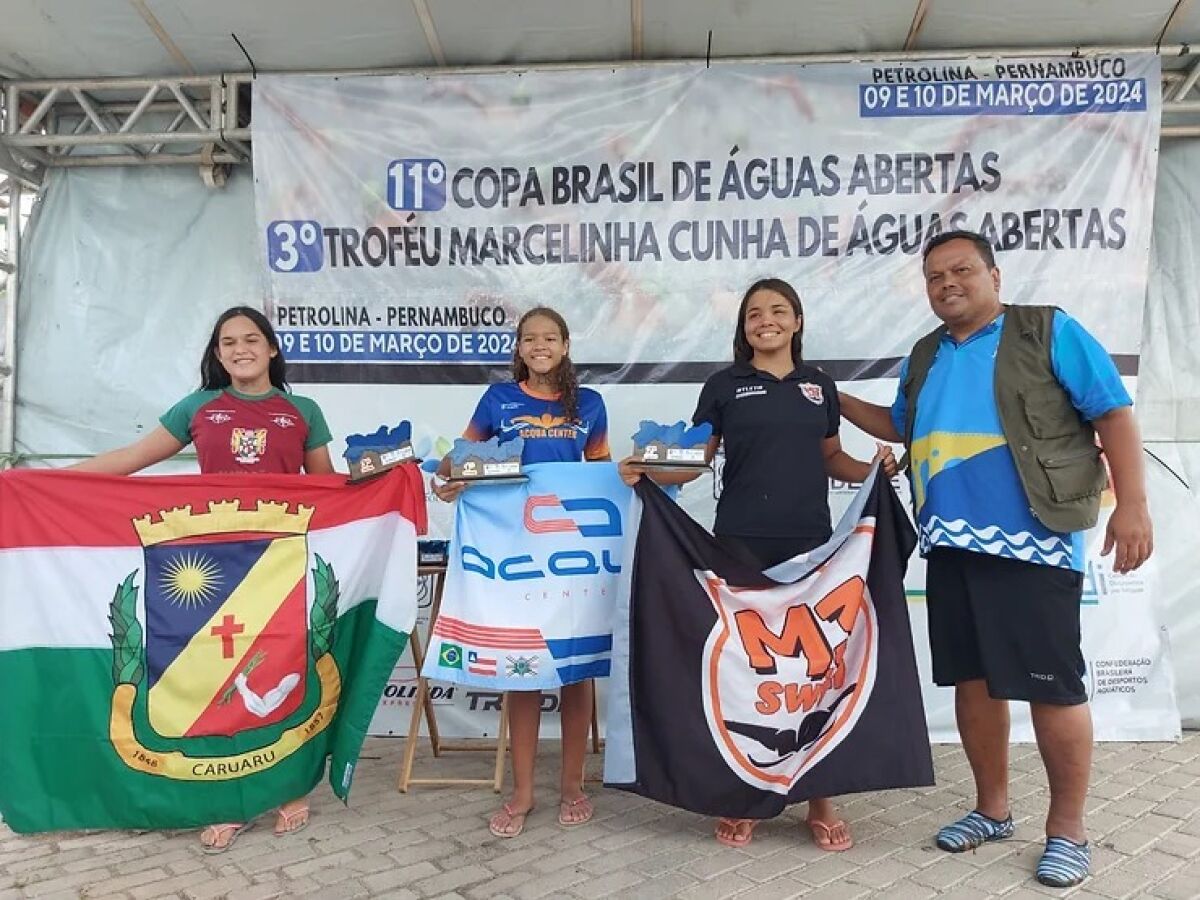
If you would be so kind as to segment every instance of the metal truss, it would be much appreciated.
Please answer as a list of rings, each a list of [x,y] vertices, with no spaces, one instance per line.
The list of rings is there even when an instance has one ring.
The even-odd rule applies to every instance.
[[[230,166],[249,162],[253,126],[250,93],[251,74],[236,74],[202,76],[1,82],[0,173],[35,191],[48,168],[154,165],[195,165],[208,186],[221,187]],[[1182,57],[1191,63],[1190,68],[1164,71],[1162,86],[1163,138],[1200,136],[1200,55],[1187,45],[1147,47],[1087,47],[979,49],[930,52],[910,51],[869,55],[836,54],[720,60],[737,63],[908,61],[962,57],[1024,56],[1090,56],[1115,53],[1156,52],[1163,57]],[[438,74],[470,72],[518,71],[518,67],[440,68],[438,69],[368,70],[324,74]],[[519,67],[520,72],[530,69],[611,68],[613,63]],[[688,60],[655,63],[630,62],[617,65],[681,65]]]
[[[17,267],[20,245],[22,180],[0,174],[0,243],[0,470],[9,466],[14,448],[16,391],[15,378],[16,365],[15,360],[16,298],[18,286],[18,271]]]
[[[157,165],[196,165],[209,186],[223,185],[226,167],[250,161],[248,115],[249,75],[217,75],[173,78],[28,81],[9,81],[3,84],[4,129],[0,137],[0,171],[35,188],[48,168]]]

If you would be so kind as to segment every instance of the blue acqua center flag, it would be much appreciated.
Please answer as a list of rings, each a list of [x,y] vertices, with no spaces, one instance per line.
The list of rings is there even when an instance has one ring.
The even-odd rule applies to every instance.
[[[632,496],[611,463],[541,463],[523,468],[528,481],[472,484],[459,498],[450,558],[440,613],[434,625],[422,674],[427,677],[498,690],[552,689],[585,679],[609,675],[612,640],[612,614],[627,530],[624,514]]]

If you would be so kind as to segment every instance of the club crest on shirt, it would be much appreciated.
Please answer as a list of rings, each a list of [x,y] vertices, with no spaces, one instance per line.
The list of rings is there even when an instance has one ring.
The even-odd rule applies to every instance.
[[[248,465],[258,463],[265,452],[267,444],[267,429],[263,428],[256,429],[240,428],[233,428],[231,432],[231,450],[237,462]]]
[[[824,400],[823,389],[821,385],[809,383],[800,383],[799,387],[806,399],[817,405],[823,404]]]

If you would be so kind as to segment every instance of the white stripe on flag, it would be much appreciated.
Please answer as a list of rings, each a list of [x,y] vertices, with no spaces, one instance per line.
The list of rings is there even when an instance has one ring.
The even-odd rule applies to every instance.
[[[104,548],[61,547],[57,548],[25,548],[0,550],[0,652],[31,647],[100,648],[111,647],[109,608],[116,589],[132,571],[139,571],[137,583],[141,584],[140,572],[144,565],[141,549],[128,547]],[[139,591],[139,615],[142,599]]]
[[[110,646],[109,606],[116,589],[131,572],[137,572],[138,614],[144,624],[144,559],[139,547],[80,547],[0,549],[0,651],[37,647],[68,648],[105,648]],[[416,546],[414,525],[396,512],[309,533],[309,595],[312,599],[312,569],[316,553],[332,566],[340,587],[339,616],[371,597],[378,597],[377,619],[403,634],[412,629],[416,614]]]

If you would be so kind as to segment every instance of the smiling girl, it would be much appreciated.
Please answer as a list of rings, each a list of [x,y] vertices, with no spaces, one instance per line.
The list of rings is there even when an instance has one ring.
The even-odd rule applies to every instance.
[[[525,313],[519,321],[512,369],[514,381],[491,385],[481,398],[464,436],[471,441],[524,439],[521,463],[609,461],[606,408],[598,392],[579,386],[575,367],[569,356],[570,338],[566,322],[555,310],[540,306]],[[534,773],[541,709],[541,691],[509,691],[504,698],[509,716],[514,789],[510,798],[490,820],[489,829],[498,837],[511,838],[520,834],[534,805]],[[593,817],[592,804],[582,790],[584,761],[592,708],[593,686],[591,679],[563,686],[560,697],[562,760],[558,822],[567,827],[584,824]],[[463,482],[435,482],[434,493],[447,503],[456,499],[465,487]],[[438,473],[444,480],[450,473],[449,458],[443,460]]]
[[[274,330],[264,315],[251,308],[239,305],[223,312],[214,326],[200,363],[201,389],[180,400],[160,418],[160,425],[136,443],[98,455],[72,467],[78,470],[125,476],[170,458],[190,443],[195,443],[201,474],[228,473],[325,474],[333,471],[327,445],[332,438],[320,409],[313,400],[288,393],[285,364]],[[224,823],[207,826],[199,838],[206,853],[226,851],[249,823]],[[309,802],[303,797],[278,808],[275,834],[295,833],[308,825]]]
[[[823,371],[802,362],[803,310],[798,293],[784,280],[769,278],[752,283],[741,300],[733,342],[734,364],[711,375],[704,385],[692,421],[712,424],[713,431],[705,457],[710,464],[722,442],[726,451],[722,485],[713,532],[721,544],[764,570],[825,543],[832,535],[827,478],[861,483],[872,467],[843,452],[838,434],[840,415],[836,385]],[[817,846],[836,852],[853,846],[849,831],[827,797],[810,799],[806,822]],[[723,844],[739,847],[749,843],[757,820],[721,818],[715,836]],[[877,456],[888,478],[896,473],[891,449],[879,444]],[[640,472],[628,459],[619,466],[626,483],[635,483]],[[698,476],[653,473],[659,483],[678,483]]]

